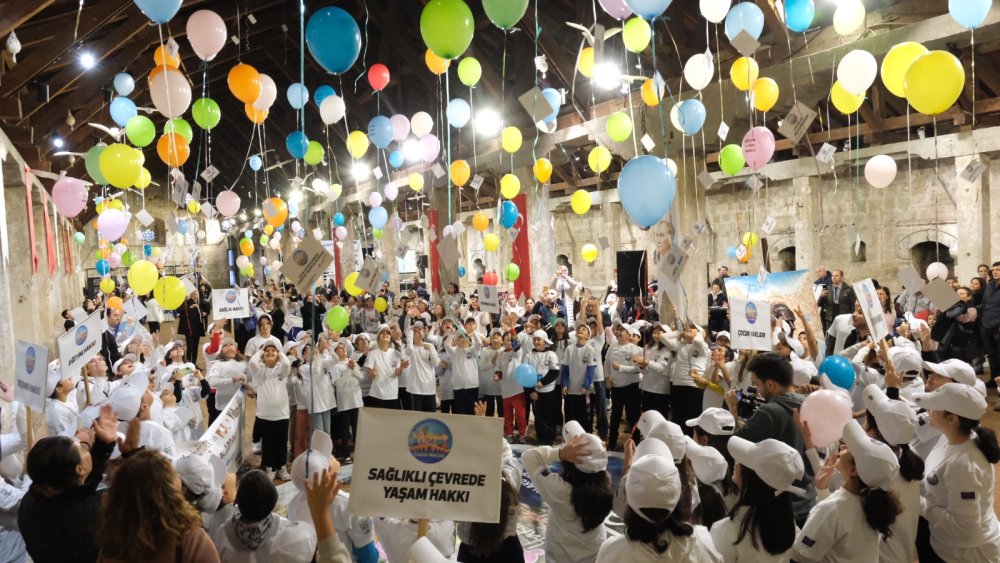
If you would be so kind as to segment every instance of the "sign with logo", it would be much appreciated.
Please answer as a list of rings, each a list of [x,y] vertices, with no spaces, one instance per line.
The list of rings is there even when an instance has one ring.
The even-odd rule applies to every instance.
[[[206,430],[198,441],[193,443],[190,451],[195,455],[206,457],[214,455],[219,457],[223,460],[230,471],[235,471],[242,462],[242,448],[245,422],[245,394],[241,391],[235,394],[210,427]]]
[[[731,328],[732,344],[735,349],[770,351],[772,348],[770,336],[770,303],[766,300],[749,300],[734,296],[730,296]]]
[[[61,365],[61,371],[63,378],[78,375],[80,371],[94,356],[99,354],[101,350],[101,338],[107,324],[98,311],[79,321],[77,325],[56,339]]]
[[[212,290],[212,315],[214,319],[240,319],[250,317],[251,313],[248,290],[247,288],[229,288],[225,289],[216,289]]]
[[[16,343],[15,372],[16,389],[15,396],[25,407],[40,412],[44,411],[45,399],[45,389],[47,382],[48,360],[48,348],[18,339]]]
[[[348,511],[357,515],[441,519],[475,522],[498,522],[500,508],[501,448],[502,430],[501,419],[458,415],[431,415],[431,413],[362,408],[359,415],[359,429]]]
[[[495,314],[500,314],[500,302],[498,288],[494,286],[484,285],[479,285],[477,293],[480,302],[480,306],[483,311]]]
[[[290,282],[303,294],[311,291],[312,287],[321,277],[334,261],[334,257],[324,249],[320,241],[312,238],[305,238],[283,263],[282,272],[286,278]]]
[[[887,323],[886,317],[879,300],[872,280],[869,278],[853,284],[854,290],[863,313],[870,332],[875,342],[884,338],[889,334],[889,327]]]

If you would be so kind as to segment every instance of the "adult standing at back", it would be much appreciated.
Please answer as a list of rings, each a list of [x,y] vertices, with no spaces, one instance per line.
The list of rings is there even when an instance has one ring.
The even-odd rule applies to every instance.
[[[980,312],[982,313],[981,334],[983,347],[989,362],[991,374],[1000,374],[1000,261],[993,262],[990,273],[991,278],[987,281],[983,290]]]
[[[177,334],[184,335],[186,343],[186,362],[196,363],[198,354],[200,338],[206,334],[204,319],[202,314],[198,290],[193,290],[178,310]]]
[[[844,280],[843,270],[837,269],[831,272],[831,283],[824,288],[818,301],[821,312],[821,316],[824,329],[828,328],[833,322],[834,318],[840,315],[853,313],[856,297],[850,284]],[[833,350],[833,338],[828,336],[826,350]]]

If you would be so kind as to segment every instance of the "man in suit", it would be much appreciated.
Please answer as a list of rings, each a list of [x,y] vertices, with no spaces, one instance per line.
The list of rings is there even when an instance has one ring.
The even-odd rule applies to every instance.
[[[119,350],[116,337],[118,328],[123,315],[123,310],[116,308],[110,308],[106,310],[105,319],[107,323],[106,328],[102,335],[102,343],[101,356],[104,358],[106,365],[111,366],[121,358],[121,354]]]
[[[843,271],[838,269],[831,272],[831,283],[823,289],[818,302],[820,308],[824,332],[828,330],[835,317],[845,314],[849,314],[854,312],[856,297],[851,286],[843,278]],[[832,345],[828,343],[827,350],[832,350]],[[827,341],[831,340],[828,335]]]

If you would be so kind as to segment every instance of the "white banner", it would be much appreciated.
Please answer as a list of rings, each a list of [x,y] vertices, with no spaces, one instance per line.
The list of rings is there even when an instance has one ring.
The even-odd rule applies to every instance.
[[[15,397],[26,407],[38,412],[43,412],[45,404],[45,388],[47,383],[48,359],[48,348],[18,339],[16,344],[15,373],[16,385]]]
[[[477,295],[479,296],[480,306],[483,311],[499,315],[501,313],[500,306],[499,293],[497,287],[486,285],[479,285]]]
[[[140,322],[147,314],[147,309],[137,296],[133,296],[132,298],[124,302],[123,307],[126,315]]]
[[[368,408],[361,408],[348,511],[357,515],[439,519],[476,522],[498,522],[500,508],[502,423],[501,419],[460,415],[436,415],[428,413]]]
[[[883,339],[889,334],[889,328],[872,280],[869,278],[853,284],[855,294],[859,303],[867,323],[870,333],[875,341]]]
[[[216,289],[212,290],[212,315],[214,320],[225,319],[240,319],[249,317],[251,314],[250,308],[249,293],[247,288],[230,288],[226,289]]]
[[[61,373],[64,378],[77,375],[90,359],[99,354],[101,350],[101,338],[106,325],[99,312],[95,312],[85,319],[78,321],[78,325],[56,339],[61,365]]]
[[[245,421],[245,393],[241,390],[235,394],[216,419],[214,423],[207,429],[198,441],[193,443],[190,451],[195,455],[206,457],[213,455],[220,457],[231,471],[235,471],[243,461],[242,449]]]
[[[312,286],[318,281],[334,261],[334,257],[324,249],[320,242],[312,238],[305,238],[283,263],[282,271],[288,281],[297,288],[301,295],[312,290]]]
[[[773,348],[770,336],[770,305],[768,300],[747,300],[731,295],[729,299],[731,322],[731,328],[732,344],[735,349],[769,351]]]

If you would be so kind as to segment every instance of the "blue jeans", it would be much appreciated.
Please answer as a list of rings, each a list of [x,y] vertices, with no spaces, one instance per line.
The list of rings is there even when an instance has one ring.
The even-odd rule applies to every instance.
[[[321,412],[310,414],[310,422],[312,431],[320,430],[333,438],[332,429],[332,419],[336,410],[333,409]]]
[[[593,392],[591,395],[590,407],[591,411],[588,419],[592,420],[595,413],[597,420],[597,435],[603,439],[607,439],[608,435],[607,395],[604,381],[595,381],[593,384]],[[588,423],[587,428],[591,427]]]

